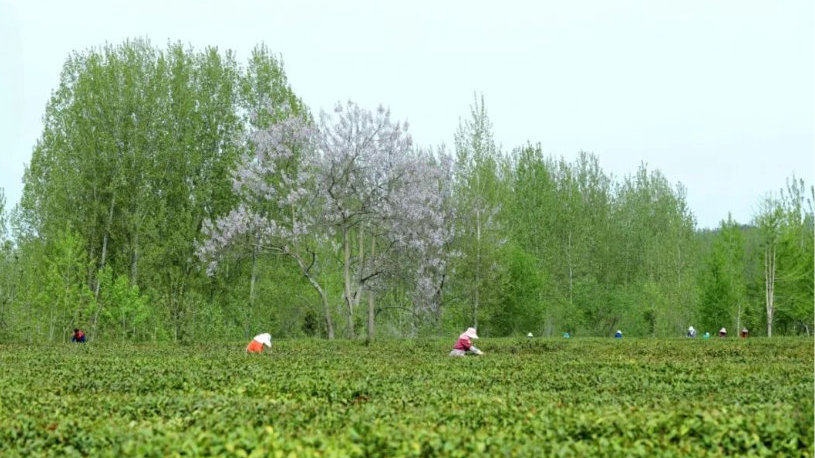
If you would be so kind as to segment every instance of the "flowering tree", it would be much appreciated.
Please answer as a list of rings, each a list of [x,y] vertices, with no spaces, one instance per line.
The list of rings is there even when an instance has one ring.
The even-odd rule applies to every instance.
[[[382,275],[386,265],[382,262],[389,248],[382,249],[365,254],[365,237],[374,242],[373,237],[386,231],[384,223],[391,217],[394,209],[391,197],[402,185],[401,173],[411,150],[411,137],[406,134],[407,124],[391,123],[389,113],[381,106],[374,114],[350,102],[345,105],[337,105],[333,114],[322,113],[320,121],[318,181],[322,186],[323,204],[322,213],[329,233],[338,237],[341,251],[343,294],[349,336],[354,337],[354,317],[367,283]],[[351,252],[356,244],[356,253]]]
[[[291,116],[264,129],[259,129],[252,133],[250,139],[254,147],[254,154],[245,156],[233,175],[233,190],[240,198],[240,204],[226,215],[214,221],[205,221],[203,232],[207,238],[198,248],[198,257],[208,262],[208,273],[212,274],[217,267],[222,250],[241,241],[248,241],[252,247],[253,253],[268,252],[285,255],[293,259],[304,276],[320,295],[329,338],[334,338],[334,331],[326,292],[318,280],[318,246],[325,240],[319,237],[318,219],[312,211],[315,200],[315,179],[308,159],[314,157],[316,132],[303,117]]]
[[[246,157],[234,174],[234,188],[242,203],[227,215],[205,226],[206,241],[199,246],[199,256],[209,262],[209,270],[216,268],[223,249],[241,240],[248,240],[258,250],[286,255],[295,260],[300,270],[321,297],[330,339],[334,334],[326,289],[319,283],[317,273],[321,265],[318,254],[330,246],[338,256],[342,274],[342,299],[348,337],[355,337],[354,321],[363,293],[369,296],[368,335],[373,338],[374,292],[369,286],[374,282],[396,277],[393,272],[412,270],[419,294],[441,294],[428,286],[427,276],[438,276],[446,264],[439,260],[440,251],[451,235],[443,226],[450,221],[441,214],[447,188],[442,181],[448,174],[431,156],[412,150],[406,124],[392,123],[388,111],[380,107],[374,114],[350,102],[336,107],[333,114],[322,113],[317,129],[301,118],[293,117],[253,133],[254,155]],[[408,265],[393,262],[398,250],[412,250],[414,263]],[[415,297],[414,301],[430,303],[434,300]]]
[[[448,262],[454,254],[450,246],[454,235],[452,193],[452,159],[443,151],[417,153],[401,174],[404,185],[395,192],[391,199],[394,204],[390,221],[388,236],[398,255],[402,268],[392,271],[406,283],[415,333],[417,326],[425,317],[431,316],[438,325],[442,303],[442,298],[449,272]]]

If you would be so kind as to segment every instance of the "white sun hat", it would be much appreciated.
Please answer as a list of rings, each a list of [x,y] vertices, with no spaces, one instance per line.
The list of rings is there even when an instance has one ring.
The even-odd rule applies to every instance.
[[[257,341],[265,345],[270,348],[271,346],[271,337],[269,333],[263,333],[256,336],[255,336],[253,340]]]
[[[476,329],[472,327],[471,327],[467,329],[464,334],[473,339],[479,339],[479,338],[476,332]]]
[[[527,337],[533,337],[533,335],[530,331],[527,335]]]

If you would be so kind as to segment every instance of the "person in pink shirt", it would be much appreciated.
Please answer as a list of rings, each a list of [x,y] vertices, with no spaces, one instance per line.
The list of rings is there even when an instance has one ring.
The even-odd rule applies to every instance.
[[[459,337],[453,349],[448,356],[465,356],[466,354],[483,355],[484,353],[476,347],[472,345],[471,339],[478,339],[477,333],[475,328],[471,327],[459,336]]]

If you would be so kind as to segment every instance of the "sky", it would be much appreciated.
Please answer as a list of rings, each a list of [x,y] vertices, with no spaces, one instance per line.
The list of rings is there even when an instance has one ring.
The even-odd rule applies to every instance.
[[[414,144],[451,147],[460,119],[467,116],[476,95],[483,95],[496,140],[505,153],[528,143],[540,143],[545,154],[572,160],[580,150],[596,154],[604,170],[619,179],[635,172],[642,162],[687,189],[687,202],[700,228],[715,228],[729,213],[740,223],[751,221],[762,198],[780,189],[793,174],[812,183],[815,170],[815,3],[810,0],[759,1],[701,0],[456,1],[414,0],[408,2],[362,1],[178,1],[0,0],[0,186],[5,190],[7,211],[21,199],[24,168],[42,131],[42,117],[52,90],[57,87],[62,66],[69,53],[140,37],[163,49],[169,40],[200,48],[211,46],[235,51],[239,61],[245,62],[253,47],[262,42],[282,58],[291,87],[315,113],[349,99],[372,109],[381,104],[390,107],[392,118],[409,122]]]

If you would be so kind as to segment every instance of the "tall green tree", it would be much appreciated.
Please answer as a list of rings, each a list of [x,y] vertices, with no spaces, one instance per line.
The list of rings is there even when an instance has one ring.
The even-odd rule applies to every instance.
[[[240,139],[247,126],[258,120],[249,118],[248,109],[263,100],[285,99],[292,111],[306,111],[289,87],[279,61],[261,46],[255,50],[245,73],[229,51],[221,52],[212,47],[199,52],[175,43],[160,51],[142,39],[73,54],[65,63],[59,84],[46,108],[43,134],[37,143],[25,175],[22,208],[27,233],[21,237],[51,239],[68,225],[80,239],[89,260],[83,282],[100,298],[100,273],[109,266],[115,279],[124,274],[133,286],[137,286],[151,298],[151,306],[172,337],[184,339],[197,321],[219,315],[216,309],[203,310],[214,291],[206,291],[210,282],[201,272],[193,251],[204,220],[225,212],[234,202],[230,172],[240,154],[252,147]],[[98,315],[91,318],[94,325],[99,319]]]
[[[494,305],[497,300],[495,296],[497,289],[493,287],[500,274],[500,266],[497,262],[498,249],[504,242],[500,225],[499,214],[506,192],[506,183],[501,175],[501,157],[493,137],[492,128],[482,96],[476,99],[470,109],[469,117],[461,121],[455,136],[454,198],[456,202],[456,250],[462,253],[457,262],[458,281],[456,285],[462,305],[469,310],[468,324],[477,327],[481,316],[485,314],[484,305]]]
[[[778,236],[778,249],[776,282],[774,290],[775,299],[774,303],[782,325],[800,329],[809,335],[813,322],[813,279],[815,275],[813,268],[813,241],[815,237],[813,230],[813,188],[807,188],[803,180],[792,177],[780,193],[780,224]]]
[[[8,237],[7,214],[5,208],[6,201],[5,196],[4,189],[0,186],[0,329],[8,329],[9,323],[11,307],[14,297],[16,282],[14,281],[15,263],[13,246]],[[0,339],[3,337],[0,333]]]
[[[778,200],[771,195],[761,201],[759,213],[756,217],[756,224],[759,229],[761,236],[762,255],[764,283],[764,301],[766,313],[767,336],[772,337],[773,326],[776,309],[776,297],[775,293],[779,245],[781,237],[783,210]]]
[[[616,191],[611,228],[612,237],[609,243],[612,255],[608,262],[607,278],[614,291],[611,301],[627,316],[626,325],[645,335],[681,335],[683,328],[691,324],[694,317],[696,276],[694,268],[697,249],[694,238],[694,221],[685,201],[684,188],[680,185],[672,186],[659,171],[649,170],[642,164],[636,173],[624,179]]]
[[[744,249],[741,229],[729,214],[727,220],[722,220],[719,229],[714,238],[711,251],[705,262],[706,266],[700,272],[701,291],[700,314],[702,329],[709,330],[714,332],[722,327],[734,329],[738,332],[744,321],[744,314],[748,312],[749,308],[746,303],[747,293],[747,288],[743,261]]]
[[[512,191],[508,200],[504,221],[513,242],[511,249],[507,253],[510,257],[509,266],[510,278],[509,291],[505,292],[506,304],[502,310],[503,322],[508,323],[512,332],[523,332],[522,327],[537,335],[550,335],[561,329],[573,329],[578,320],[574,318],[578,311],[569,306],[566,293],[555,275],[558,271],[558,251],[555,247],[555,233],[558,227],[559,195],[557,189],[556,164],[550,159],[544,158],[541,145],[529,145],[516,149],[511,159],[511,175]]]
[[[607,238],[611,235],[608,230],[612,199],[610,178],[602,171],[596,156],[581,151],[573,164],[561,159],[557,164],[558,205],[552,219],[555,223],[553,233],[558,251],[556,258],[556,274],[559,278],[572,313],[582,317],[581,326],[595,333],[607,333],[618,324],[620,317],[613,304],[603,292],[603,278],[608,246]]]

